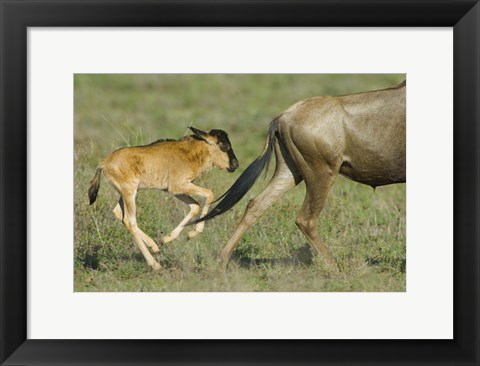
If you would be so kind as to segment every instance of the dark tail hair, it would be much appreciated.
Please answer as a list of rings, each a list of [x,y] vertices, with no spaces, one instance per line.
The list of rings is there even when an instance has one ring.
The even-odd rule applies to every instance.
[[[262,154],[251,163],[234,183],[221,197],[221,201],[205,216],[196,220],[191,221],[189,225],[208,220],[213,218],[226,212],[242,199],[251,188],[264,169],[268,169],[268,165],[274,150],[275,136],[277,129],[277,120],[275,119],[270,123],[266,145]]]
[[[99,166],[96,170],[95,176],[91,182],[91,185],[88,191],[89,201],[90,199],[90,205],[94,203],[96,200],[97,196],[100,186],[100,178],[102,170],[103,169]]]

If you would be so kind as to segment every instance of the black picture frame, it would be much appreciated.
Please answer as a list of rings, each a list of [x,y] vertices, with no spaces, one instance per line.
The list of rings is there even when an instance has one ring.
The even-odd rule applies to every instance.
[[[478,239],[479,205],[479,55],[480,5],[475,1],[434,0],[430,1],[391,1],[365,0],[312,1],[298,0],[226,1],[198,0],[176,1],[112,0],[96,1],[0,0],[1,45],[0,148],[0,208],[1,262],[0,266],[1,324],[0,361],[2,365],[109,364],[177,364],[240,364],[265,365],[269,364],[428,365],[479,365],[479,243]],[[31,340],[27,339],[27,156],[27,27],[228,26],[290,27],[335,26],[453,27],[454,38],[454,340]],[[432,177],[432,184],[442,177]]]

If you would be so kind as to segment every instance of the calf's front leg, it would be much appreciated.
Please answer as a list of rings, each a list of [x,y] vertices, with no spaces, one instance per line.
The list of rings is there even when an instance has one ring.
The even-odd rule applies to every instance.
[[[170,234],[163,237],[161,241],[165,244],[177,238],[188,222],[200,212],[200,207],[197,201],[187,194],[176,194],[175,197],[182,201],[190,206],[190,211],[180,223]]]
[[[205,216],[208,212],[210,206],[214,199],[214,195],[212,191],[208,189],[196,186],[192,184],[193,187],[195,187],[195,193],[191,193],[205,198],[204,206],[203,207],[200,216],[201,217]],[[196,224],[193,230],[188,233],[188,238],[190,239],[194,237],[200,233],[204,231],[205,222],[203,221]]]

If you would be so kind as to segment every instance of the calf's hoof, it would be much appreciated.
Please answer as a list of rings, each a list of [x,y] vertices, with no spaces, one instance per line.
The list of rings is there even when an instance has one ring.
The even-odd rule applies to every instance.
[[[200,233],[200,232],[195,230],[191,230],[188,234],[188,239],[191,239]]]
[[[158,262],[154,262],[151,266],[151,268],[155,271],[160,271],[162,267],[161,266]]]
[[[162,239],[162,243],[165,244],[166,244],[172,241],[173,240],[175,239],[173,238],[169,235],[165,236]]]

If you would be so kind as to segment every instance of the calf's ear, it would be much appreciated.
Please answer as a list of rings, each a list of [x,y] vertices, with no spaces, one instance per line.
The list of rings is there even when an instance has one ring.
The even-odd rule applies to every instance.
[[[196,135],[200,137],[206,138],[205,137],[208,135],[207,132],[200,130],[192,126],[187,127]]]

